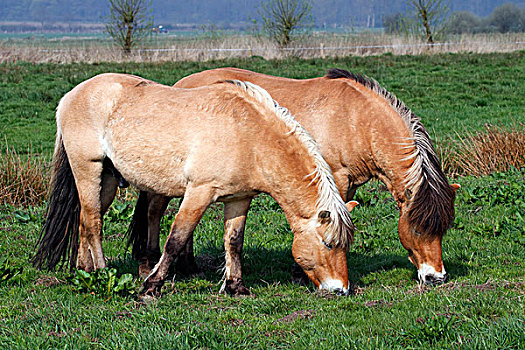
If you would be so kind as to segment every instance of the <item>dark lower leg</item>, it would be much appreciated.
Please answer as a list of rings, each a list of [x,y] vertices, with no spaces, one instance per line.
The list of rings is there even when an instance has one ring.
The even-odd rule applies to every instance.
[[[187,276],[198,273],[199,272],[199,268],[196,263],[194,254],[193,249],[193,236],[191,236],[176,262],[176,268],[177,272]]]
[[[191,188],[187,190],[178,212],[172,225],[170,233],[164,247],[164,251],[158,263],[156,264],[148,278],[143,282],[142,294],[154,295],[158,295],[163,284],[169,268],[172,262],[177,258],[184,248],[193,231],[213,198],[213,194],[212,190],[206,187],[200,188]]]
[[[224,211],[225,229],[224,239],[225,249],[225,282],[220,290],[234,296],[243,295],[249,295],[250,291],[244,284],[242,280],[242,265],[241,261],[245,226],[247,212],[252,199],[250,198],[239,201],[225,203]]]

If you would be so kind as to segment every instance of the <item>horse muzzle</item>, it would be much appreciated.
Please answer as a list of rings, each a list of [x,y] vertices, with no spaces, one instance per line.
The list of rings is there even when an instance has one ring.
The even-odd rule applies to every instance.
[[[325,290],[330,292],[339,296],[348,296],[350,292],[349,284],[345,287],[344,287],[342,282],[338,280],[329,279],[329,280],[322,282],[319,287],[320,290]]]
[[[442,284],[446,281],[447,277],[446,271],[443,266],[442,272],[437,272],[433,267],[423,263],[421,267],[418,271],[418,279],[423,283],[430,285],[438,285]]]

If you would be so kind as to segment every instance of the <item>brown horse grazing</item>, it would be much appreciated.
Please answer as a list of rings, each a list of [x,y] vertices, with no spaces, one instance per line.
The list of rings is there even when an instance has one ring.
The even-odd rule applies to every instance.
[[[400,210],[398,229],[401,243],[408,251],[410,261],[417,267],[420,281],[433,284],[444,282],[446,274],[442,259],[442,237],[453,220],[455,191],[460,185],[450,185],[440,167],[439,161],[428,134],[418,117],[405,106],[402,102],[372,79],[338,69],[331,69],[325,77],[303,80],[299,80],[276,77],[234,68],[220,68],[194,74],[180,80],[174,86],[187,88],[201,86],[225,79],[238,79],[258,84],[269,92],[279,103],[288,108],[317,141],[326,160],[332,169],[340,194],[347,200],[352,199],[357,188],[374,177],[384,182],[395,199]],[[140,193],[135,214],[135,227],[130,228],[135,257],[153,256],[158,249],[154,237],[158,235],[158,221],[169,199]],[[186,268],[195,266],[191,241],[182,260]],[[146,214],[149,210],[150,215],[149,230]]]
[[[195,89],[172,88],[134,76],[122,74],[102,74],[81,83],[63,97],[57,109],[57,135],[54,154],[55,166],[51,198],[37,253],[33,260],[34,266],[53,268],[65,257],[69,257],[71,266],[77,261],[77,268],[88,270],[106,267],[101,244],[103,215],[114,198],[118,184],[127,181],[141,190],[167,197],[184,197],[174,221],[160,260],[143,284],[143,293],[157,294],[166,276],[169,266],[185,246],[193,231],[208,206],[215,201],[224,202],[224,215],[226,234],[237,251],[227,251],[225,290],[233,294],[248,293],[242,282],[240,267],[240,245],[234,246],[236,240],[242,241],[246,212],[252,198],[258,193],[268,193],[280,204],[294,233],[292,252],[295,259],[316,286],[341,294],[348,294],[348,278],[346,250],[353,237],[353,227],[348,209],[340,197],[330,169],[314,141],[285,108],[278,106],[266,91],[250,83],[230,81]]]

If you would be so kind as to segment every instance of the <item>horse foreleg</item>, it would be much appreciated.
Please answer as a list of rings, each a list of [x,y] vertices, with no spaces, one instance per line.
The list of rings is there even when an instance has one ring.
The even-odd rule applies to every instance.
[[[221,288],[220,292],[224,292],[234,296],[243,295],[249,295],[250,291],[244,284],[242,280],[242,271],[241,260],[243,244],[244,232],[247,214],[252,198],[248,198],[238,201],[225,203],[224,208],[225,234],[224,233],[225,256],[225,273],[224,282]]]
[[[200,187],[187,189],[178,212],[172,225],[170,233],[165,244],[163,253],[158,263],[156,264],[151,273],[144,281],[142,287],[142,294],[151,295],[159,295],[169,268],[172,263],[178,256],[184,248],[187,242],[208,206],[213,200],[213,190],[206,186]]]

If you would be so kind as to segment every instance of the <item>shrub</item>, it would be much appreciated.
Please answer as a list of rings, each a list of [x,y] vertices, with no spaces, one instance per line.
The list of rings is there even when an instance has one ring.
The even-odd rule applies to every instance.
[[[502,33],[513,32],[517,32],[525,30],[525,11],[521,9],[516,5],[511,3],[506,3],[494,9],[488,20],[490,26],[495,28],[498,31]]]
[[[460,12],[453,12],[446,26],[446,31],[452,34],[475,33],[479,32],[481,29],[481,19],[473,13],[465,11]]]

